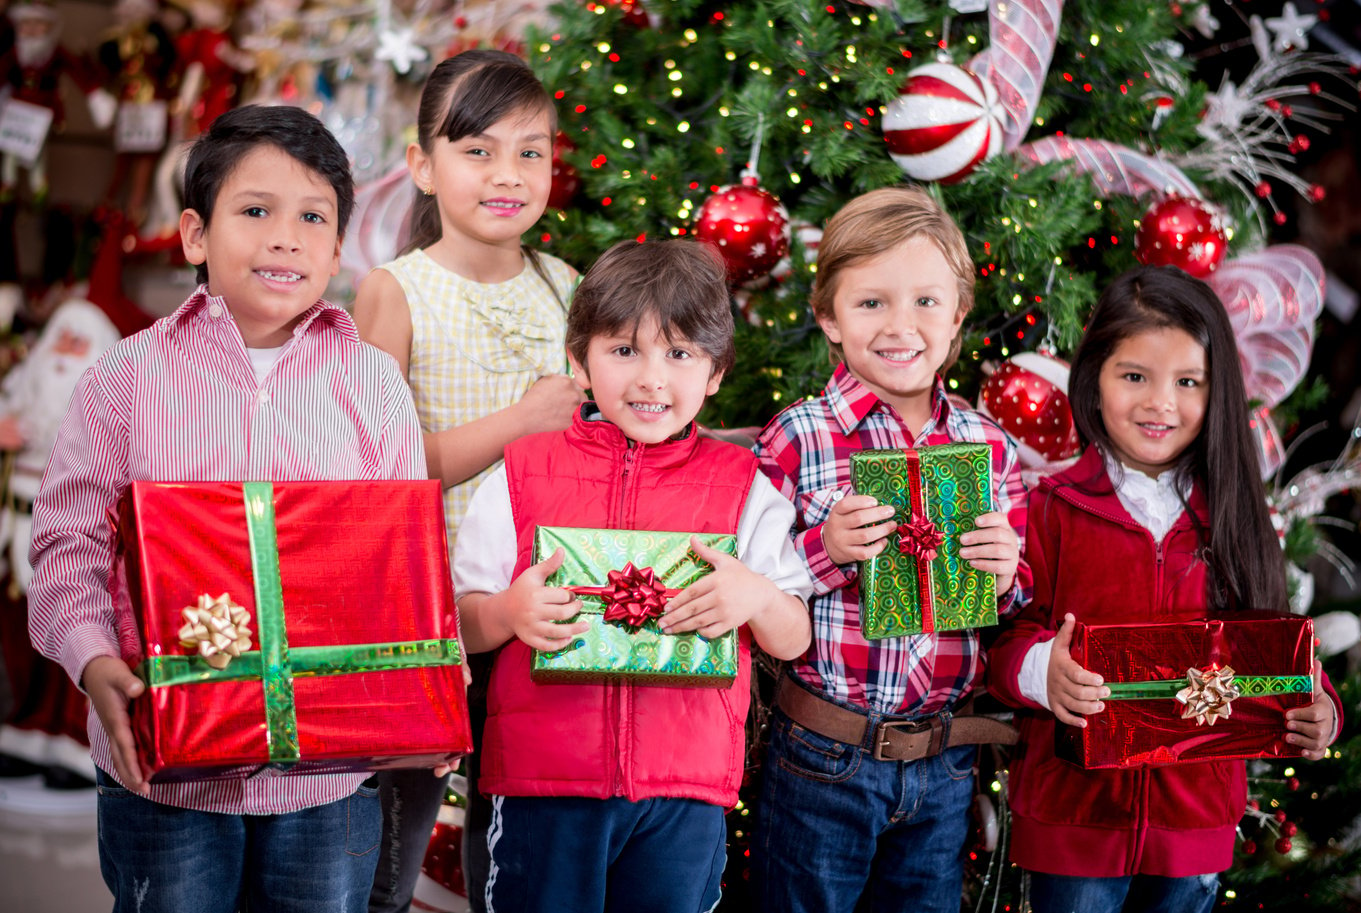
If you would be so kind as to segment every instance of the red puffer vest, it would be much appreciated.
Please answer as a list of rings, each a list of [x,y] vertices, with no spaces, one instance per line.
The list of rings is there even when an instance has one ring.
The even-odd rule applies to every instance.
[[[750,676],[749,631],[740,630],[740,662],[737,680],[728,688],[643,686],[620,681],[603,684],[535,684],[529,677],[532,650],[515,638],[498,653],[493,669],[482,755],[481,787],[488,794],[522,796],[624,797],[633,802],[655,797],[691,798],[728,808],[736,803],[742,768]],[[632,445],[613,423],[583,420],[579,412],[570,430],[528,436],[506,447],[505,460],[517,537],[516,576],[530,565],[535,525],[735,533],[757,466],[754,455],[736,446],[699,437],[692,426],[687,438],[654,445]]]

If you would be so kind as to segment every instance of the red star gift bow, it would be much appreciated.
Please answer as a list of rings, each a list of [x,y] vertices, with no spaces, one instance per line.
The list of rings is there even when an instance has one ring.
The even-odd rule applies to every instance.
[[[617,621],[636,629],[648,621],[663,614],[667,600],[679,594],[682,590],[667,587],[657,579],[651,567],[640,569],[629,561],[622,570],[610,570],[607,576],[608,584],[604,586],[568,586],[563,588],[578,596],[592,596],[600,598],[605,605],[604,620]]]
[[[898,544],[899,551],[904,554],[911,554],[922,560],[931,561],[937,557],[938,550],[944,541],[944,535],[929,518],[921,514],[914,514],[908,521],[898,525],[896,532],[899,537]]]

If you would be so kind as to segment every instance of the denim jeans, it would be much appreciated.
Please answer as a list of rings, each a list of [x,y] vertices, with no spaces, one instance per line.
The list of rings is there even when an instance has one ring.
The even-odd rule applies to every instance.
[[[1218,876],[1214,874],[1176,878],[1141,875],[1118,877],[1077,877],[1028,872],[1029,896],[1034,913],[1211,913],[1217,896]]]
[[[310,913],[321,910],[361,913],[366,910],[380,838],[381,816],[376,787],[363,786],[351,797],[291,813],[261,816],[220,814],[185,809],[150,801],[122,787],[102,771],[97,771],[98,843],[102,876],[115,897],[113,913],[234,913],[244,905],[251,910],[275,913]]]
[[[656,798],[633,802],[623,798],[599,799],[564,797],[497,797],[492,798],[492,819],[489,831],[491,866],[485,889],[488,913],[561,913],[565,911],[603,911],[607,913],[703,913],[717,907],[726,857],[726,827],[723,808],[692,799]]]
[[[753,870],[762,909],[768,913],[850,913],[854,910],[960,913],[963,874],[962,860],[973,790],[974,745],[947,749],[940,755],[910,762],[873,759],[871,726],[862,745],[840,743],[797,725],[776,707],[757,816]]]

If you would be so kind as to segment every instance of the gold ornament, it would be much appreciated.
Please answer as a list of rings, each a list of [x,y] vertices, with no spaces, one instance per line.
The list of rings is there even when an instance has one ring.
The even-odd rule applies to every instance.
[[[232,601],[228,594],[224,593],[214,599],[206,594],[199,595],[196,605],[185,607],[182,611],[185,623],[178,633],[181,647],[195,648],[210,666],[218,670],[225,669],[233,657],[238,657],[251,647],[250,613]]]
[[[1176,699],[1185,705],[1181,715],[1182,719],[1196,718],[1198,725],[1214,725],[1220,718],[1227,719],[1231,714],[1231,702],[1242,695],[1233,682],[1235,674],[1232,668],[1211,666],[1205,671],[1190,667],[1187,672],[1188,685],[1176,694]]]

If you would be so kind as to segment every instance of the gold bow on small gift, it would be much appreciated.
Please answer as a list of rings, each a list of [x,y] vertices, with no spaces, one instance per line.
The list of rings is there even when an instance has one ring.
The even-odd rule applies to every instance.
[[[182,614],[186,622],[178,632],[181,646],[197,649],[199,654],[214,669],[225,669],[231,660],[251,648],[251,631],[248,625],[251,615],[241,606],[236,604],[224,593],[214,599],[203,593],[199,596],[196,605],[184,607]]]
[[[1228,719],[1231,714],[1231,702],[1242,695],[1234,683],[1235,672],[1230,666],[1218,667],[1212,665],[1204,671],[1190,667],[1187,672],[1188,685],[1176,694],[1176,699],[1186,705],[1181,714],[1182,719],[1196,718],[1198,725],[1213,725],[1221,718]]]

